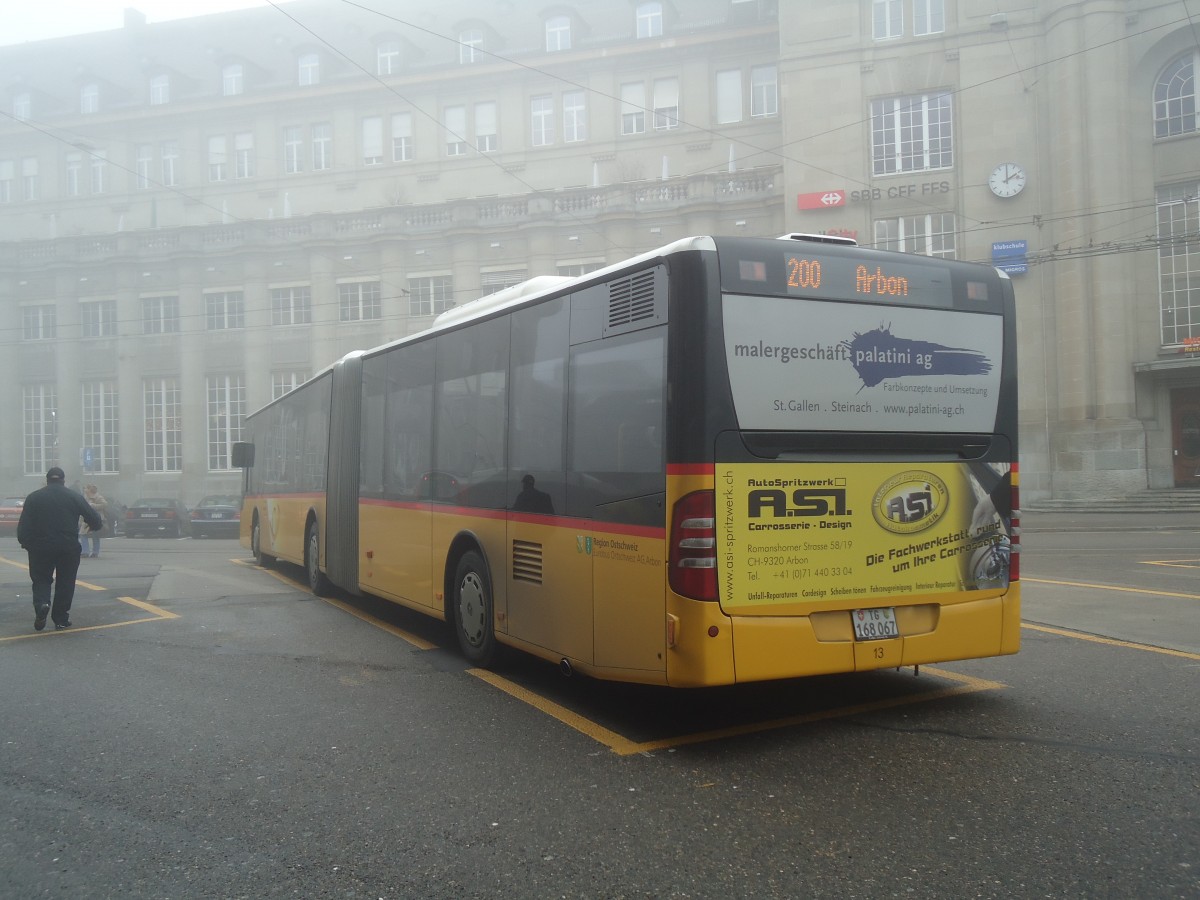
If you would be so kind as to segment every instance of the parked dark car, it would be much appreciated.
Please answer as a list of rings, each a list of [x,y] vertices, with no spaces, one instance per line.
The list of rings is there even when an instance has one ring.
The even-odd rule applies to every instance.
[[[24,498],[11,497],[0,500],[0,535],[15,535],[23,504]]]
[[[241,498],[233,495],[210,495],[202,498],[190,513],[192,535],[197,538],[212,537],[227,537],[234,538],[239,537]]]
[[[125,510],[124,531],[126,537],[158,535],[172,537],[180,537],[190,533],[190,521],[187,509],[180,500],[161,498],[145,498],[137,500]]]

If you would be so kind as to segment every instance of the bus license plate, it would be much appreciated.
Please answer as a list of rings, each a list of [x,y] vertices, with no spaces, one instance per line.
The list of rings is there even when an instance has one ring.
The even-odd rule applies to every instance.
[[[899,634],[894,608],[876,608],[874,609],[860,609],[852,611],[852,618],[856,640],[865,641],[898,638]]]

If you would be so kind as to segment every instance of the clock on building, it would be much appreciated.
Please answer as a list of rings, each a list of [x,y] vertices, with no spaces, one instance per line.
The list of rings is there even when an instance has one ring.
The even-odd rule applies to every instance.
[[[1021,165],[1014,163],[1002,163],[993,170],[988,180],[988,184],[991,190],[997,197],[1006,198],[1015,196],[1021,192],[1026,184],[1026,172]]]

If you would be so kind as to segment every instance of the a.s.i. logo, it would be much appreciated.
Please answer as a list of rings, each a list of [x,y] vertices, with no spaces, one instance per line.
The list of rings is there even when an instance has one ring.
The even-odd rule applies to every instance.
[[[930,528],[942,518],[948,508],[949,492],[944,481],[928,471],[911,470],[899,473],[887,479],[875,493],[872,503],[872,513],[877,523],[886,530],[900,534],[910,534]]]

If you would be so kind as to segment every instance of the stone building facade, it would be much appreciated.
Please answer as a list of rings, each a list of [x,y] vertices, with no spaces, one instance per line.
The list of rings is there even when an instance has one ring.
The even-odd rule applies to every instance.
[[[1200,148],[1195,112],[1196,36],[1179,4],[1144,1],[876,0],[836,4],[802,0],[599,0],[546,5],[476,0],[392,4],[385,16],[348,4],[305,1],[152,25],[131,11],[120,30],[0,48],[0,208],[0,413],[0,493],[27,493],[54,463],[122,499],[172,493],[187,502],[240,485],[228,455],[244,416],[346,353],[426,328],[438,311],[535,275],[582,273],[692,233],[852,233],[861,243],[998,263],[1012,272],[1021,316],[1022,484],[1024,498],[1105,496],[1200,483],[1200,243],[1197,239]]]

